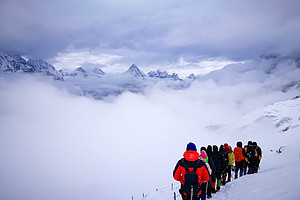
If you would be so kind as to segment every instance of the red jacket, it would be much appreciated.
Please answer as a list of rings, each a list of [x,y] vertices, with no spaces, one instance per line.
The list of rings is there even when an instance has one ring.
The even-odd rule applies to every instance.
[[[199,161],[199,163],[196,172],[198,175],[199,179],[199,185],[200,185],[204,182],[210,181],[209,180],[209,174],[205,166],[205,164],[203,161],[199,160],[199,153],[195,151],[190,150],[185,152],[184,151],[183,157],[184,155],[184,159],[188,161],[187,164],[189,171],[193,171],[193,166],[195,166],[195,162],[198,161]],[[175,180],[182,182],[180,183],[183,184],[184,182],[184,176],[186,173],[185,167],[184,167],[183,163],[183,159],[180,159],[177,163],[173,172],[173,176]]]
[[[242,161],[243,160],[244,160],[243,152],[242,148],[238,147],[235,147],[234,150],[235,161],[238,162]]]

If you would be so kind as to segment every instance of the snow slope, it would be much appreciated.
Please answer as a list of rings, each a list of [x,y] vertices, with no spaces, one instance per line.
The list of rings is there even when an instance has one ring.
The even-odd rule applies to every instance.
[[[220,200],[259,199],[298,199],[300,195],[298,187],[300,182],[300,132],[300,98],[298,97],[291,100],[275,103],[264,108],[256,111],[244,117],[239,122],[235,122],[235,126],[230,125],[229,129],[231,133],[240,134],[244,139],[249,138],[250,133],[252,138],[259,139],[259,144],[263,150],[263,156],[259,173],[253,175],[249,175],[236,179],[222,187],[220,191],[213,195],[213,199]],[[174,199],[174,191],[176,194],[177,199],[181,199],[178,192],[179,184],[175,182],[173,191],[171,185],[156,192],[152,192],[146,195],[145,200],[151,199],[155,200]],[[234,136],[234,134],[229,134],[228,137]],[[234,146],[236,144],[230,143]]]

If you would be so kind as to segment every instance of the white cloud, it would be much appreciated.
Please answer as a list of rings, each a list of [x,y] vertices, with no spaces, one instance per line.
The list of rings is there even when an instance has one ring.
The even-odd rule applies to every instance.
[[[26,1],[2,1],[0,8],[1,13],[0,22],[2,29],[0,35],[1,51],[9,53],[18,53],[22,55],[27,55],[31,58],[51,59],[56,56],[58,52],[68,52],[68,47],[73,46],[75,50],[88,49],[92,51],[100,49],[109,52],[127,49],[130,53],[130,63],[144,61],[140,64],[150,65],[159,62],[173,62],[185,54],[189,54],[194,57],[202,56],[209,57],[222,57],[231,60],[242,60],[253,59],[268,49],[277,48],[292,52],[298,49],[299,39],[298,33],[299,29],[299,3],[293,0],[285,1],[260,1],[244,2],[233,0],[228,2],[220,1],[190,1],[168,0],[161,3],[155,3],[148,1],[142,3],[135,1],[113,1],[114,3],[106,1],[75,2],[71,1],[40,1],[32,0]],[[125,53],[116,55],[125,57],[129,55]]]
[[[62,53],[58,53],[58,54],[52,61],[54,66],[59,69],[71,69],[73,70],[78,67],[82,66],[86,64],[91,64],[98,65],[101,67],[105,66],[109,66],[114,62],[122,58],[122,56],[96,52],[92,52],[85,49],[79,50],[75,50],[72,48],[68,48],[70,49],[66,52]]]

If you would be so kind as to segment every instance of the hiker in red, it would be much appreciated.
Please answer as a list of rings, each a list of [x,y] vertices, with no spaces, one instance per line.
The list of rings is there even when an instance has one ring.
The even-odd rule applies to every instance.
[[[235,179],[238,178],[238,173],[240,170],[240,177],[243,176],[243,171],[245,162],[244,158],[245,160],[245,152],[243,148],[242,147],[242,143],[240,140],[238,143],[237,141],[237,145],[234,149],[235,163]]]
[[[179,190],[183,200],[191,199],[195,200],[199,200],[200,198],[201,190],[201,186],[202,182],[205,182],[209,180],[209,174],[204,162],[198,158],[200,157],[195,144],[190,142],[187,146],[186,150],[183,155],[183,158],[178,161],[173,172],[173,176],[175,180],[180,182],[181,183],[181,187]]]

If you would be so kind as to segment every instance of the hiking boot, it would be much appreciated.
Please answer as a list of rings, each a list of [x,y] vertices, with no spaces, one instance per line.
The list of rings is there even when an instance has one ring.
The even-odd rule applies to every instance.
[[[216,193],[215,187],[216,183],[215,182],[211,182],[211,193]]]
[[[231,182],[231,176],[228,176],[227,184],[229,182]]]
[[[207,195],[207,198],[212,198],[212,195]]]
[[[201,194],[200,197],[201,200],[206,200],[206,194]]]
[[[224,186],[226,183],[226,176],[223,176],[222,179],[221,184]]]

